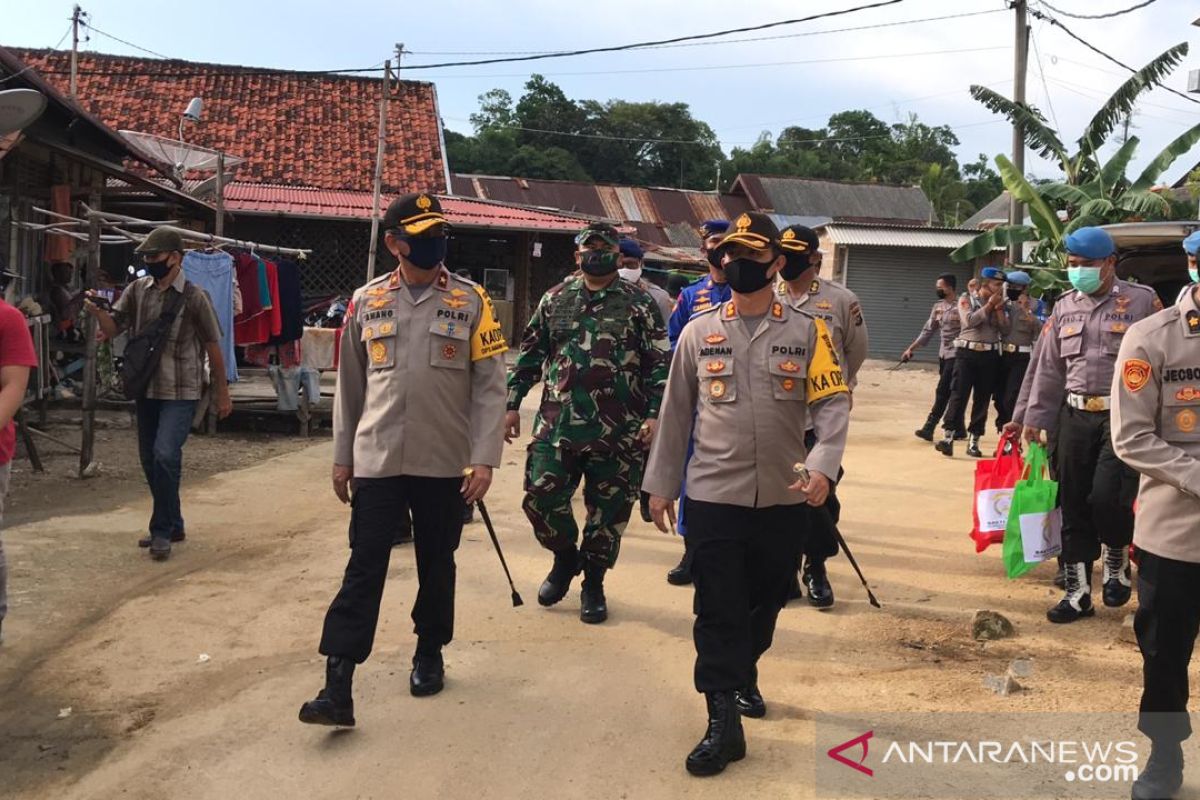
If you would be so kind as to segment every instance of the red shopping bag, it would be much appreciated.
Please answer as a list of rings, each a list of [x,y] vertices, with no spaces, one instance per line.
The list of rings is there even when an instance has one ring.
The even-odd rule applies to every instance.
[[[976,552],[983,552],[989,545],[1003,543],[1013,491],[1022,474],[1024,465],[1018,435],[1005,435],[1001,437],[994,458],[978,461],[976,466],[973,514],[974,527],[969,536],[975,541]]]

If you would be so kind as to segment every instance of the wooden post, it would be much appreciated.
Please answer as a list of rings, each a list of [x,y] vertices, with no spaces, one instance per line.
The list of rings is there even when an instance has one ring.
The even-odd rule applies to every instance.
[[[95,318],[88,314],[84,332],[86,348],[82,405],[82,438],[79,476],[89,477],[89,467],[94,460],[94,423],[97,393],[96,379],[97,373],[97,323]],[[84,277],[84,288],[89,289],[95,288],[100,266],[100,250],[101,219],[94,214],[90,214],[89,222],[88,257]],[[101,197],[98,180],[93,179],[93,187],[88,206],[95,210],[99,210]]]
[[[375,276],[380,218],[379,206],[381,199],[381,188],[383,167],[386,151],[388,101],[391,88],[391,60],[385,61],[385,69],[380,102],[380,113],[378,130],[376,158],[373,183],[370,236],[368,255],[367,280],[372,280]]]

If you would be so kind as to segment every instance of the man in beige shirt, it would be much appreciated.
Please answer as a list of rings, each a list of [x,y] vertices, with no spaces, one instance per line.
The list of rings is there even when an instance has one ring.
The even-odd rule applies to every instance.
[[[1152,740],[1151,759],[1133,787],[1132,798],[1172,798],[1182,783],[1183,760],[1180,743],[1192,734],[1187,708],[1189,693],[1189,666],[1200,620],[1200,425],[1200,287],[1193,285],[1174,306],[1130,326],[1120,347],[1112,382],[1111,438],[1114,451],[1123,462],[1141,474],[1133,541],[1138,553],[1138,605],[1134,626],[1143,659],[1144,686],[1140,707],[1139,729]]]
[[[764,717],[766,705],[758,689],[757,660],[768,649],[809,524],[803,507],[824,505],[840,466],[848,428],[849,398],[834,344],[823,321],[793,309],[774,294],[773,281],[785,262],[777,228],[767,215],[751,211],[738,217],[720,246],[732,299],[693,318],[683,330],[674,353],[656,436],[642,487],[651,494],[651,510],[658,528],[668,533],[675,521],[672,499],[679,497],[685,467],[687,474],[688,537],[695,591],[695,687],[707,697],[709,723],[704,737],[687,758],[685,767],[694,775],[713,775],[746,754],[740,716]],[[804,445],[810,415],[818,442],[810,452]],[[686,457],[694,418],[694,453]]]
[[[179,233],[166,229],[156,229],[136,248],[144,260],[148,275],[128,285],[109,314],[90,297],[84,305],[110,340],[127,329],[135,338],[167,313],[175,315],[160,350],[162,356],[143,396],[135,399],[140,461],[154,501],[148,536],[137,542],[156,560],[168,559],[173,545],[187,538],[179,495],[182,474],[183,448],[191,429],[196,407],[205,389],[205,362],[207,358],[218,415],[223,418],[232,412],[232,403],[226,382],[226,372],[220,344],[221,330],[208,293],[186,280],[182,271],[183,241]]]
[[[418,590],[412,613],[417,642],[410,679],[410,694],[422,697],[440,692],[445,682],[441,648],[452,640],[454,619],[455,561],[463,524],[463,501],[471,505],[485,496],[501,457],[504,417],[505,342],[491,302],[483,288],[446,270],[447,226],[437,197],[411,193],[392,202],[383,219],[386,246],[399,262],[399,268],[357,290],[345,317],[335,400],[333,489],[340,501],[351,503],[350,556],[342,585],[326,616],[319,651],[328,658],[325,688],[299,711],[302,723],[347,726],[354,724],[351,682],[355,665],[363,663],[371,653],[396,525],[407,508],[412,511]]]

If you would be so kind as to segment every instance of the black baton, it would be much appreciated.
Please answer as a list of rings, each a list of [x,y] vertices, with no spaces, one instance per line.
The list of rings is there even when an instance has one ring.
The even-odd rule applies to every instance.
[[[476,503],[495,549],[498,555],[510,586],[512,593],[512,606],[518,607],[523,605],[523,601],[515,587],[499,542],[489,515],[485,505],[481,498]]]
[[[866,580],[861,570],[845,539],[838,529],[837,525],[833,523],[832,518],[827,508],[821,506],[821,509],[829,518],[831,529],[839,545],[844,552],[848,560],[857,574],[868,596],[870,604],[874,607],[881,609],[881,605],[873,593]]]

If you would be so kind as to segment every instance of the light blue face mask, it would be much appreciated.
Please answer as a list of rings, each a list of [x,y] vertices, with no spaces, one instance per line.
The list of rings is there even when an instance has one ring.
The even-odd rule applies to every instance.
[[[1101,268],[1093,266],[1068,266],[1068,278],[1072,286],[1079,291],[1089,295],[1094,293],[1102,286],[1101,273]]]
[[[1189,267],[1188,271],[1190,279],[1193,284],[1200,283],[1200,270],[1195,267]]]

